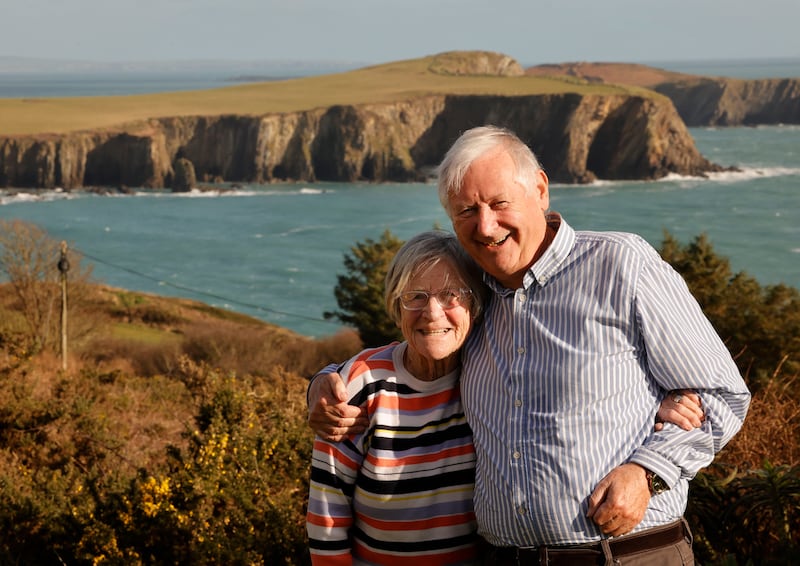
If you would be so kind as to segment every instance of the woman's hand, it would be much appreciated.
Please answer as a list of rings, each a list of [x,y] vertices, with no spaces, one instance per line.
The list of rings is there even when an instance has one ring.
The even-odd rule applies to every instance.
[[[702,406],[702,402],[698,394],[690,390],[673,390],[668,393],[666,397],[662,402],[657,414],[656,419],[655,430],[660,431],[663,427],[663,423],[668,422],[672,423],[688,431],[701,426],[705,419],[705,415]]]

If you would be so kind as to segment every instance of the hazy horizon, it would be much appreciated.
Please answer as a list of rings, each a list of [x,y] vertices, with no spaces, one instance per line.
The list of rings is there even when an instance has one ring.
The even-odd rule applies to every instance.
[[[309,73],[346,71],[373,65],[393,62],[393,60],[379,61],[373,60],[351,61],[327,59],[308,60],[290,59],[194,59],[97,61],[63,58],[50,58],[0,55],[0,72],[6,73],[19,72],[125,72],[230,71],[285,72],[289,76],[298,76]],[[638,64],[658,67],[660,65],[680,65],[685,67],[715,65],[719,66],[763,63],[797,65],[800,61],[800,57],[766,57],[733,58],[679,59],[644,61],[621,60],[617,61],[586,60],[578,61],[567,60],[532,63],[517,60],[519,64],[525,68],[545,64],[559,64],[580,62]]]
[[[483,50],[505,53],[526,66],[548,63],[582,61],[625,62],[693,61],[789,58],[800,57],[800,36],[796,29],[800,14],[800,4],[795,0],[704,0],[677,0],[644,4],[631,0],[535,2],[528,0],[407,0],[402,3],[367,0],[305,0],[288,2],[284,0],[141,0],[131,3],[82,0],[67,2],[31,0],[6,6],[9,17],[0,41],[0,56],[99,62],[220,60],[225,61],[332,61],[370,64],[418,58],[447,51]]]

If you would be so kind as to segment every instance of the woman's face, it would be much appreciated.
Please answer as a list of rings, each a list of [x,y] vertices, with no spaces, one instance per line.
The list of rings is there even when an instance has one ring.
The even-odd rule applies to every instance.
[[[446,261],[441,261],[428,271],[413,278],[403,291],[425,291],[431,295],[421,310],[408,310],[401,306],[400,328],[405,339],[408,343],[408,355],[417,361],[429,364],[433,362],[445,362],[446,371],[452,371],[459,363],[459,351],[470,331],[472,322],[470,313],[471,297],[467,294],[464,300],[449,308],[444,308],[438,301],[434,294],[447,289],[463,289],[467,288],[455,269]]]

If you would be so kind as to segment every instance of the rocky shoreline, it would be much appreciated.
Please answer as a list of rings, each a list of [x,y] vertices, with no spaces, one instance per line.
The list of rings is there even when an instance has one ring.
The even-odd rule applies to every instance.
[[[402,182],[424,180],[460,132],[473,125],[491,123],[512,128],[538,153],[553,182],[584,183],[599,179],[657,179],[672,173],[697,176],[721,169],[701,156],[679,115],[665,97],[560,94],[521,96],[428,96],[398,103],[331,107],[302,112],[254,116],[202,116],[155,119],[130,126],[124,131],[85,131],[59,135],[0,138],[0,186],[28,188],[74,188],[92,186],[166,188],[187,189],[182,179],[211,182],[267,183],[277,181]]]
[[[579,63],[536,67],[523,71],[514,60],[501,54],[479,52],[451,52],[435,57],[431,72],[455,75],[467,74],[517,76],[523,73],[565,77],[586,82],[611,82],[649,89],[640,93],[602,94],[569,93],[509,96],[490,95],[431,95],[390,103],[333,106],[298,112],[257,115],[186,116],[145,120],[113,130],[71,132],[64,134],[0,137],[0,187],[35,188],[128,187],[161,188],[184,191],[203,183],[340,182],[405,182],[426,180],[454,139],[466,128],[489,123],[511,128],[527,141],[538,155],[553,182],[586,183],[598,180],[655,180],[670,174],[701,176],[723,169],[700,155],[686,126],[770,123],[800,123],[800,81],[793,79],[742,80],[682,75],[636,65]]]

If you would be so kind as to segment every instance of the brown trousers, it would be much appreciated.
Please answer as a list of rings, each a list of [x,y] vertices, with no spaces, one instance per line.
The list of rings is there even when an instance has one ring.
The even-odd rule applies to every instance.
[[[644,531],[591,544],[571,547],[545,547],[534,549],[520,549],[501,547],[494,547],[486,543],[482,545],[480,563],[484,566],[579,566],[586,565],[609,566],[693,566],[695,562],[692,547],[692,536],[686,520],[682,519],[677,523],[653,528]],[[650,541],[663,539],[663,532],[674,531],[677,527],[683,529],[683,535],[665,544],[661,542],[651,546]],[[624,552],[615,554],[614,548],[625,548]]]

